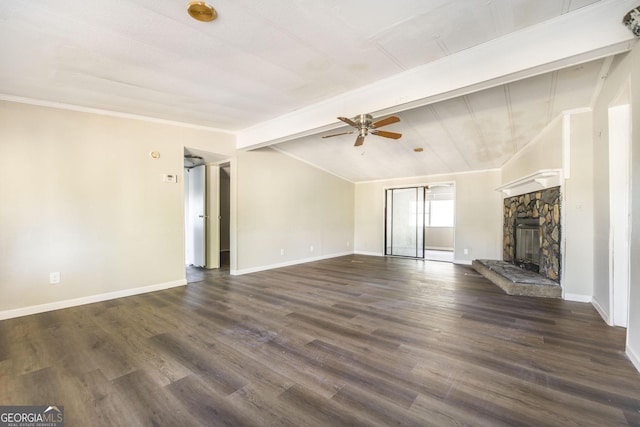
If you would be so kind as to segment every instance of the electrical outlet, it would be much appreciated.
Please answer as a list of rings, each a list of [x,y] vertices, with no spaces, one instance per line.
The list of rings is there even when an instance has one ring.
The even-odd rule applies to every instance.
[[[346,244],[347,247],[351,246],[350,245],[350,241],[347,241]]]
[[[313,252],[314,251],[314,247],[312,244],[310,247],[310,252]]]
[[[50,284],[59,284],[60,282],[60,272],[51,272],[50,275]]]
[[[469,249],[465,248],[464,249],[464,254],[467,255],[469,254]]]
[[[282,248],[281,247],[280,254],[282,257],[285,253],[284,249]]]

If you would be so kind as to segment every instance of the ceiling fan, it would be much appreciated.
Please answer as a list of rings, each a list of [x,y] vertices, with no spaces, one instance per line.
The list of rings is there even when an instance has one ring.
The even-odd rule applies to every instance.
[[[344,117],[338,117],[339,120],[355,128],[357,130],[352,131],[323,136],[322,138],[326,138],[358,132],[358,136],[355,142],[354,146],[361,146],[364,142],[365,137],[369,134],[371,134],[387,138],[398,139],[402,136],[402,134],[380,130],[378,128],[401,121],[397,116],[390,116],[380,120],[373,122],[373,117],[369,114],[362,114],[351,119]]]

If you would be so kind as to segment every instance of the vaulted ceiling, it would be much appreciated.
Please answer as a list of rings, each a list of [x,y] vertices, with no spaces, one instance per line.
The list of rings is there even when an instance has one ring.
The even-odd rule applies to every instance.
[[[628,0],[409,0],[390,3],[376,0],[339,1],[335,0],[219,0],[212,2],[220,17],[209,24],[193,20],[186,12],[186,2],[171,0],[113,0],[108,2],[67,0],[0,3],[0,98],[109,111],[206,127],[237,134],[239,148],[250,149],[268,145],[354,182],[367,180],[457,172],[499,167],[564,111],[590,107],[613,56],[631,48],[634,36],[620,23],[625,13],[636,5]],[[402,120],[384,129],[404,134],[398,141],[368,135],[363,147],[353,147],[354,134],[323,139],[324,135],[348,130],[336,116],[352,116],[368,112],[379,118],[395,113]]]

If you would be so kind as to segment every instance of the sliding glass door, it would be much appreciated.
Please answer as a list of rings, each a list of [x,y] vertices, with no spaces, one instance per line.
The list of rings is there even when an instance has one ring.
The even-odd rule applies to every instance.
[[[386,189],[385,225],[385,255],[389,255],[424,258],[424,215],[425,187]]]

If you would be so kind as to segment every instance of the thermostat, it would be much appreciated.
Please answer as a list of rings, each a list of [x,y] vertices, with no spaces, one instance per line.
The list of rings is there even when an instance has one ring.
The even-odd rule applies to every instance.
[[[163,177],[163,182],[170,183],[177,183],[178,180],[177,175],[173,174],[164,174]]]

